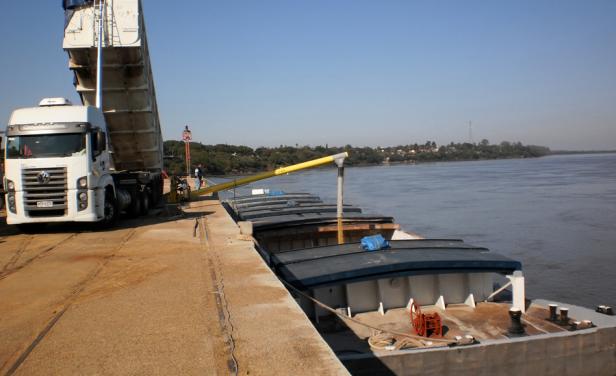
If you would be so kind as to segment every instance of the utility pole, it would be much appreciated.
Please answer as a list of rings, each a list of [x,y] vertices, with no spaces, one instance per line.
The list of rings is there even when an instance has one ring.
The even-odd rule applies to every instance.
[[[184,141],[185,145],[185,152],[186,168],[187,174],[190,178],[191,172],[190,174],[191,166],[190,147],[190,143],[192,139],[192,135],[190,129],[189,131],[188,125],[186,125],[182,135],[182,140]]]

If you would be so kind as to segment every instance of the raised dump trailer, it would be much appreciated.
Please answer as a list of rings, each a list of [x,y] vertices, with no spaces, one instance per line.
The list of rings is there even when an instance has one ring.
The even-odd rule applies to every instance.
[[[15,110],[11,116],[6,132],[7,144],[6,158],[7,224],[22,224],[56,222],[113,222],[120,211],[125,210],[134,216],[147,213],[149,206],[162,198],[162,139],[141,3],[139,0],[65,0],[63,4],[66,16],[63,46],[69,57],[69,66],[75,77],[74,83],[84,105],[77,106],[62,98],[46,98],[36,107]]]
[[[65,1],[66,15],[66,24],[63,45],[69,56],[69,66],[75,75],[75,85],[84,105],[96,106],[97,64],[97,51],[100,23],[103,22],[103,35],[102,44],[104,51],[102,58],[103,77],[102,82],[102,108],[107,125],[112,151],[113,161],[116,170],[138,170],[159,172],[162,166],[163,144],[155,91],[141,3],[139,0],[109,0],[103,3],[103,15],[98,1],[74,1]]]

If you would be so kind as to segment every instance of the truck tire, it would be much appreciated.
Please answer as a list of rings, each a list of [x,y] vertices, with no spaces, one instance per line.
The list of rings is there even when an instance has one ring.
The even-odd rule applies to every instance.
[[[148,190],[143,190],[145,191],[141,192],[140,199],[141,203],[140,204],[140,214],[144,216],[148,214],[150,206],[150,195]]]
[[[140,216],[142,212],[141,206],[142,202],[142,192],[136,191],[134,197],[131,197],[131,203],[128,209],[128,213],[131,218],[136,218]]]
[[[101,224],[103,228],[108,228],[112,226],[117,222],[118,216],[118,207],[116,198],[111,190],[107,189],[105,193],[104,208],[104,215]]]

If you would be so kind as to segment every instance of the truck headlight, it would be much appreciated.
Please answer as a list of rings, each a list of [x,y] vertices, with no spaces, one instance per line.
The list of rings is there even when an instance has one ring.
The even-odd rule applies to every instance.
[[[78,206],[78,210],[80,211],[85,210],[88,206],[88,193],[84,191],[79,191],[77,194]]]
[[[16,214],[16,208],[15,195],[13,192],[9,192],[7,196],[8,206],[9,211],[12,213]]]
[[[87,188],[87,176],[86,178],[85,176],[78,179],[77,184],[78,188],[84,189]]]
[[[15,185],[13,181],[9,180],[7,180],[7,187],[8,191],[14,191],[15,189]]]

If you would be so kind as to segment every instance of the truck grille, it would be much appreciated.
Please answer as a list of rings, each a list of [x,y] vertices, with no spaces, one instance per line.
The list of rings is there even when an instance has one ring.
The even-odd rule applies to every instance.
[[[34,217],[49,216],[62,216],[66,215],[67,207],[67,171],[63,166],[58,168],[38,168],[24,169],[22,175],[22,179],[24,195],[24,207],[27,215]]]

